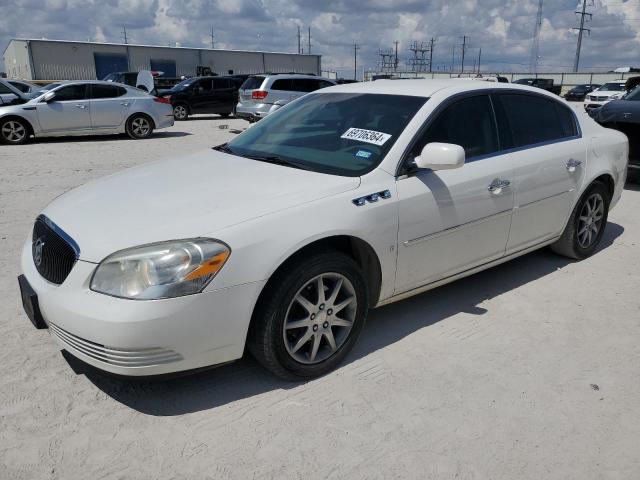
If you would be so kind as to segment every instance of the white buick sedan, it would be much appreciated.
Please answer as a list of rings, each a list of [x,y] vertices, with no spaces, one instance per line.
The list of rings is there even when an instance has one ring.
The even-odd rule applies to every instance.
[[[336,367],[354,346],[370,309],[423,292],[546,246],[563,255],[579,260],[595,253],[606,226],[608,212],[620,199],[627,168],[628,144],[625,135],[601,127],[581,112],[577,114],[562,99],[538,89],[510,84],[425,80],[384,81],[329,87],[292,102],[227,143],[193,155],[144,165],[82,186],[54,200],[37,219],[22,252],[23,275],[19,278],[25,310],[37,328],[47,328],[61,347],[88,364],[116,374],[142,376],[196,369],[241,358],[246,347],[271,372],[289,379],[316,377]]]

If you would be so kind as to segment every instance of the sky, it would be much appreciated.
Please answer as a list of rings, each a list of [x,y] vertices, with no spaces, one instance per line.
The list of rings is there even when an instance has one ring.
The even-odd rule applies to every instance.
[[[125,25],[129,43],[209,48],[213,28],[215,48],[298,52],[297,27],[301,26],[303,51],[307,52],[307,28],[311,27],[311,53],[322,54],[322,69],[334,71],[345,77],[353,76],[354,44],[358,45],[358,76],[365,69],[376,70],[379,49],[391,49],[398,42],[399,69],[404,69],[412,41],[427,42],[434,38],[433,70],[449,70],[455,57],[455,70],[460,71],[463,35],[467,36],[465,68],[471,69],[482,47],[482,71],[503,72],[529,70],[533,34],[539,0],[183,0],[0,0],[0,47],[3,51],[11,37],[122,42]],[[584,26],[592,30],[589,36],[585,31],[581,59],[581,71],[606,71],[621,66],[640,66],[640,0],[587,0],[588,10],[594,17]],[[572,71],[578,34],[572,28],[578,26],[580,17],[573,12],[581,8],[583,0],[544,0],[538,64],[538,72]]]

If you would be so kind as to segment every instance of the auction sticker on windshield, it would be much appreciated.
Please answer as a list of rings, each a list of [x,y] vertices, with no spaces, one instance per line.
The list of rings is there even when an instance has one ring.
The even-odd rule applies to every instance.
[[[340,138],[364,142],[376,145],[381,146],[389,139],[391,138],[391,135],[384,133],[370,130],[355,128],[351,127]]]

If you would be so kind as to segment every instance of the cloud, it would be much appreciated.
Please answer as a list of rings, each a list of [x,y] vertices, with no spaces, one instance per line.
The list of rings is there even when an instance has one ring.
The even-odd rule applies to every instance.
[[[537,9],[538,0],[348,0],[142,0],[4,0],[0,20],[0,48],[4,48],[11,37],[22,37],[121,42],[125,25],[130,43],[166,45],[178,42],[183,46],[208,47],[213,28],[217,47],[292,52],[297,51],[297,27],[302,26],[302,45],[307,48],[307,25],[312,27],[312,53],[323,54],[323,68],[339,71],[343,75],[353,75],[353,44],[358,43],[358,66],[374,69],[378,59],[377,50],[393,48],[395,40],[399,42],[400,69],[408,55],[408,47],[412,41],[428,41],[435,36],[434,69],[449,69],[455,54],[457,69],[460,61],[462,36],[467,36],[467,58],[476,59],[479,47],[483,49],[483,69],[493,71],[511,71],[527,69]],[[592,70],[606,70],[618,66],[640,63],[636,53],[640,48],[640,0],[597,0],[590,10],[594,16],[587,26],[592,33],[584,38],[581,66]],[[540,70],[553,71],[567,70],[572,66],[575,53],[577,16],[574,12],[583,3],[578,0],[545,1],[540,42]]]

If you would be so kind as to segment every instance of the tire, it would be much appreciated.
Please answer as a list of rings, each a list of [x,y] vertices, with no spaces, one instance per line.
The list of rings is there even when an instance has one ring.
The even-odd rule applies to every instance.
[[[174,119],[178,121],[183,121],[188,119],[189,113],[188,107],[184,104],[177,104],[173,106],[173,111]]]
[[[30,134],[30,127],[24,120],[14,117],[0,120],[0,142],[5,144],[16,145],[20,145],[25,143],[29,140]]]
[[[606,227],[610,200],[609,191],[603,183],[595,181],[582,196],[573,211],[562,235],[558,241],[551,245],[551,249],[556,253],[574,259],[583,259],[592,255],[596,250]]]
[[[249,332],[247,345],[250,352],[266,369],[286,380],[300,380],[321,376],[334,369],[344,358],[353,347],[365,323],[368,309],[368,290],[360,270],[354,260],[340,252],[328,252],[316,254],[286,267],[273,278],[256,307]],[[318,298],[319,284],[323,285],[323,298]],[[334,297],[337,288],[339,293]]]
[[[134,114],[127,122],[126,131],[130,138],[137,140],[149,138],[152,134],[154,129],[152,120],[148,116],[141,114]]]

